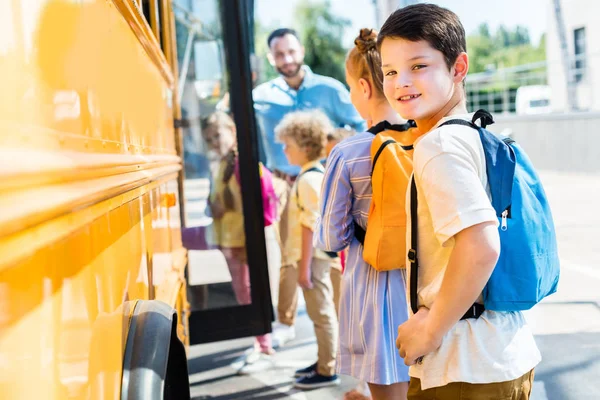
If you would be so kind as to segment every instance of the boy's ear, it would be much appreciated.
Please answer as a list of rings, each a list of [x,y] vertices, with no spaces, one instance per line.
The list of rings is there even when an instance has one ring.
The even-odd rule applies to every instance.
[[[364,78],[360,78],[358,82],[361,87],[362,93],[363,93],[363,97],[367,100],[371,97],[372,91],[370,83],[365,79]]]
[[[463,52],[458,55],[458,56],[455,62],[454,67],[454,74],[453,79],[456,84],[463,82],[467,75],[469,67],[469,61],[467,53]]]

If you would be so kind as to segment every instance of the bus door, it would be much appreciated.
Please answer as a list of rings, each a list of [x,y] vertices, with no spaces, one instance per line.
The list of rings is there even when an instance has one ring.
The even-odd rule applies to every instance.
[[[253,15],[253,2],[242,0],[173,0],[173,9],[176,37],[178,74],[177,101],[180,105],[181,151],[184,162],[184,177],[181,182],[182,234],[184,245],[188,250],[187,295],[191,308],[189,318],[190,343],[195,344],[262,334],[270,331],[274,313],[270,295],[266,247],[270,246],[279,252],[275,235],[271,234],[265,239],[257,133],[252,100],[251,41],[251,20],[247,15]],[[226,124],[229,117],[234,120],[237,145],[233,147],[229,137],[231,130]],[[214,112],[222,112],[221,116],[214,117]]]

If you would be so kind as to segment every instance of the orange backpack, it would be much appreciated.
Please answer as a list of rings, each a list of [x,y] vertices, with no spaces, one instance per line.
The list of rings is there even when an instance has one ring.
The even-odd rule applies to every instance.
[[[405,208],[408,183],[413,170],[412,155],[412,141],[414,122],[410,121],[402,125],[392,125],[385,120],[368,130],[375,135],[371,148],[372,170],[371,174],[372,196],[366,233],[359,225],[355,224],[355,236],[364,245],[363,254],[363,259],[374,268],[379,271],[386,271],[396,269],[405,268],[406,260],[406,228],[407,218]]]

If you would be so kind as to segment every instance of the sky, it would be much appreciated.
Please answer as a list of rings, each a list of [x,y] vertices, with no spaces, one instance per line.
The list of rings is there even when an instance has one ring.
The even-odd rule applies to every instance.
[[[429,0],[427,1],[450,9],[459,16],[468,34],[474,31],[482,22],[488,22],[492,34],[502,24],[510,28],[520,25],[527,27],[533,43],[537,44],[541,36],[546,31],[547,8],[551,6],[551,0]],[[361,27],[371,27],[375,25],[375,14],[372,0],[330,0],[334,12],[352,21],[352,28],[347,29],[344,41],[344,46],[349,47]],[[255,0],[255,8],[256,18],[266,26],[279,25],[293,25],[293,10],[298,0]]]

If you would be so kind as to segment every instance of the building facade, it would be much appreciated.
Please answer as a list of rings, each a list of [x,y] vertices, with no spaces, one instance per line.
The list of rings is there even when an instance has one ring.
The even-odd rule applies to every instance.
[[[546,45],[548,68],[548,83],[552,91],[552,105],[553,111],[561,112],[571,110],[600,110],[600,3],[596,0],[560,0],[562,19],[555,9],[553,0],[547,0],[547,32]],[[564,27],[568,60],[565,64],[561,43],[560,31],[558,23],[561,19]],[[569,85],[572,85],[573,95],[573,104],[569,106]],[[569,83],[568,74],[572,77]],[[565,73],[568,66],[569,72]]]

